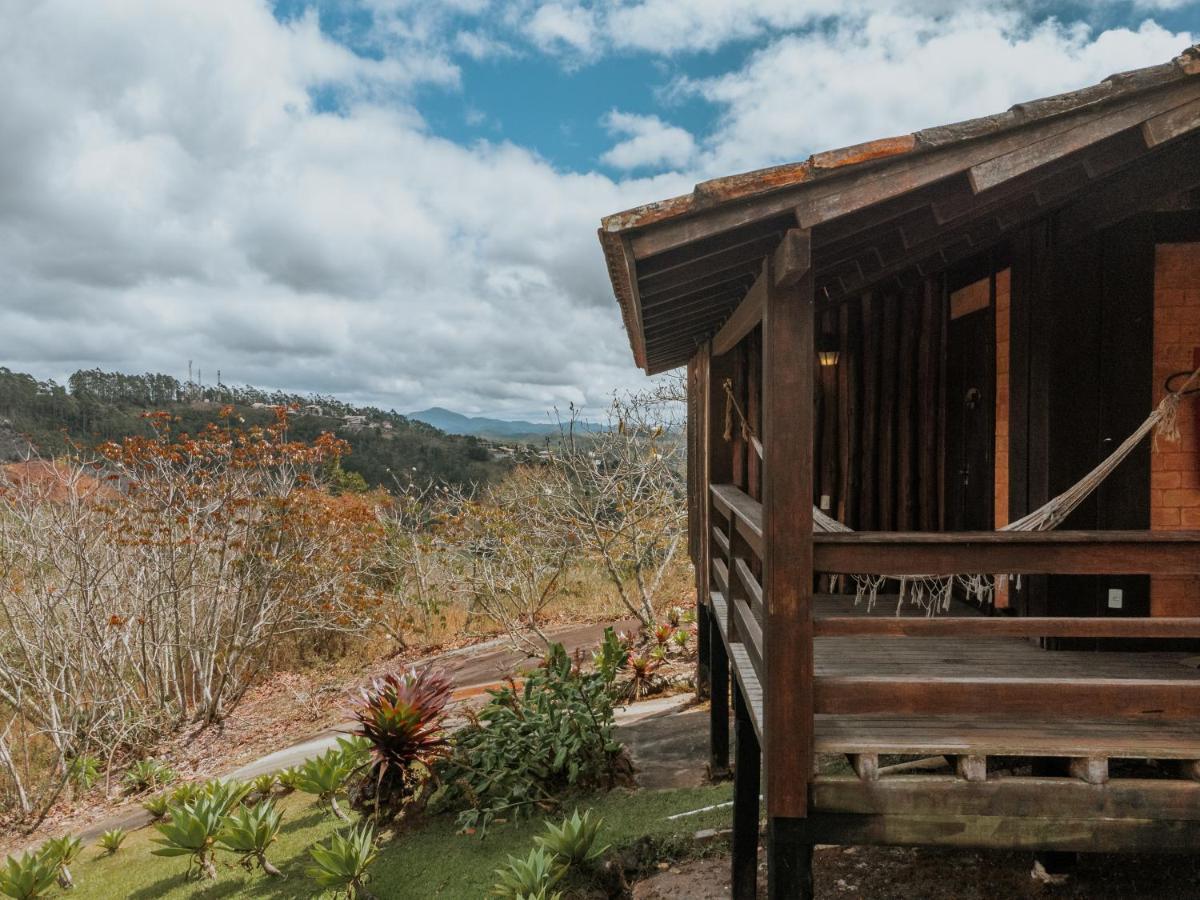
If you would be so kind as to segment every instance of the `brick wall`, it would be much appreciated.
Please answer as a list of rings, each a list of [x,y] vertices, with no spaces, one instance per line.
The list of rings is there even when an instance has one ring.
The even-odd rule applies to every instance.
[[[1155,397],[1160,396],[1162,383],[1172,373],[1195,368],[1200,339],[1200,243],[1160,244],[1156,250],[1154,331],[1154,367]],[[1181,441],[1177,444],[1160,441],[1152,452],[1151,527],[1159,530],[1200,529],[1200,431],[1196,407],[1197,399],[1185,401],[1180,418]],[[1156,616],[1200,616],[1200,577],[1153,577],[1151,589],[1151,611]]]

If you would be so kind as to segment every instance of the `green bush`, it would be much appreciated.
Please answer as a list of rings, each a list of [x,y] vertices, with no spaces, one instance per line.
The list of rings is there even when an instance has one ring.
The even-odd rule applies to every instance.
[[[298,789],[300,776],[298,767],[289,767],[277,772],[276,779],[281,790],[285,795],[293,793]]]
[[[267,860],[266,853],[272,843],[276,841],[280,830],[281,814],[272,801],[266,800],[250,807],[244,807],[226,817],[218,837],[218,846],[241,856],[243,865],[249,870],[256,862],[268,875],[281,878],[283,873]]]
[[[567,867],[557,859],[554,854],[543,848],[532,849],[526,859],[509,856],[507,865],[495,871],[499,879],[490,892],[492,896],[513,900],[525,900],[530,897],[561,897],[559,893],[549,894],[554,885],[566,875]]]
[[[57,861],[47,859],[40,853],[25,852],[18,857],[9,856],[0,870],[0,893],[16,900],[36,900],[46,895],[54,885],[59,873]]]
[[[345,835],[336,832],[327,844],[319,844],[311,848],[309,853],[313,863],[305,872],[322,887],[346,894],[349,898],[370,897],[365,887],[370,875],[366,871],[377,855],[374,843],[374,829],[365,822],[357,828],[351,830]]]
[[[167,815],[171,803],[171,799],[165,792],[151,796],[142,802],[142,806],[151,816],[153,820],[161,819]]]
[[[71,759],[68,765],[68,771],[71,781],[79,788],[84,791],[90,790],[94,786],[100,775],[102,763],[99,758],[88,755],[83,755]]]
[[[556,809],[567,796],[612,787],[626,762],[620,744],[614,739],[613,679],[619,667],[615,662],[592,674],[576,671],[561,644],[553,646],[542,668],[531,673],[521,690],[514,685],[492,692],[492,699],[468,725],[452,736],[452,754],[437,768],[441,785],[431,801],[435,809],[459,810],[459,823],[464,829],[477,828],[482,835],[495,816],[517,818]]]

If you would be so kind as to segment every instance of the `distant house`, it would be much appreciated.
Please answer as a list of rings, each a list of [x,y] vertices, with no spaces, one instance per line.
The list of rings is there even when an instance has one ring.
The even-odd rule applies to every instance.
[[[342,428],[351,431],[358,431],[366,428],[368,423],[366,415],[344,415]]]
[[[309,404],[302,406],[300,411],[302,415],[323,416],[324,414],[322,407],[315,404]]]

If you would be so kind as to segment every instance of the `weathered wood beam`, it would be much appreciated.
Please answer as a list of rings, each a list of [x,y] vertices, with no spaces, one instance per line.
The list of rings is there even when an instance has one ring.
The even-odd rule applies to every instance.
[[[728,353],[761,322],[767,294],[766,273],[765,267],[745,296],[712,340],[714,354],[721,355]]]
[[[774,279],[776,288],[789,288],[794,286],[811,273],[811,231],[790,228],[783,236],[774,253]]]
[[[761,560],[763,553],[763,504],[755,500],[732,484],[711,484],[710,489],[713,504],[717,511],[727,518],[731,516],[737,519],[737,530],[750,548]]]
[[[815,564],[818,571],[834,574],[943,575],[980,572],[1015,574],[1129,574],[1200,575],[1200,532],[1098,531],[1056,531],[1052,532],[984,532],[938,533],[860,532],[849,534],[818,534],[815,539]]]
[[[1147,146],[1152,148],[1156,146],[1200,127],[1200,99],[1180,106],[1145,121],[1142,125],[1142,134]]]
[[[815,357],[815,303],[811,267],[800,273],[790,268],[785,275],[786,286],[780,286],[775,271],[776,261],[772,255],[766,274],[767,289],[763,315],[763,494],[762,515],[763,599],[766,608],[764,662],[766,799],[768,817],[788,829],[780,820],[804,816],[807,810],[807,785],[813,769],[813,678],[812,601],[814,584],[812,518]],[[795,245],[810,243],[810,234],[785,237]],[[775,859],[774,866],[790,866],[795,860]],[[795,852],[791,840],[781,835],[788,853]],[[788,877],[779,883],[790,886]]]
[[[959,715],[1000,714],[1018,716],[1057,715],[1064,719],[1114,718],[1144,718],[1155,721],[1197,719],[1200,715],[1200,680],[1191,681],[1171,679],[969,677],[923,676],[818,676],[814,689],[814,702],[817,713],[837,715]]]
[[[1200,638],[1200,618],[1064,617],[970,617],[948,616],[928,618],[873,617],[859,616],[819,616],[814,618],[814,636],[820,637],[869,636],[904,637],[1051,637],[1112,638]]]

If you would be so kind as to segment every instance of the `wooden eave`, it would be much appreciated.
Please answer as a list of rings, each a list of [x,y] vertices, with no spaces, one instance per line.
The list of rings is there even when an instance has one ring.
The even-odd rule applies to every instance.
[[[995,244],[1013,230],[1052,211],[1061,211],[1061,228],[1083,232],[1099,220],[1131,214],[1165,194],[1200,187],[1200,48],[1197,44],[1166,64],[1115,76],[1078,91],[1018,105],[1004,113],[815,155],[803,162],[701,183],[691,194],[606,217],[598,233],[637,364],[651,374],[680,366],[731,317],[761,270],[763,260],[790,227],[812,229],[812,262],[818,300],[830,302],[907,277],[922,277]]]

